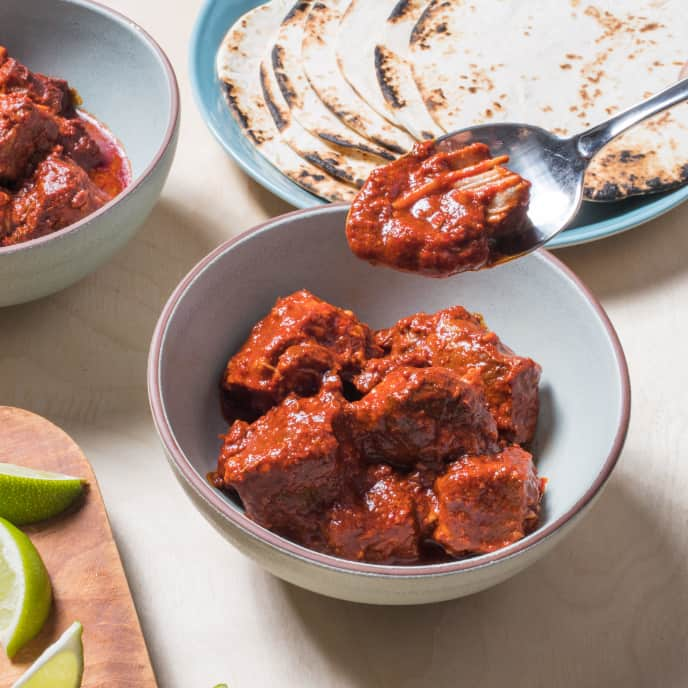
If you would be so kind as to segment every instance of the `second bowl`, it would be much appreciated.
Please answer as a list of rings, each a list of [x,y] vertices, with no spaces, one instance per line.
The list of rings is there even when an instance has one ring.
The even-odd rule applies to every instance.
[[[179,122],[179,98],[175,75],[166,56],[152,38],[134,23],[117,13],[89,0],[4,0],[0,9],[0,45],[31,70],[67,80],[83,99],[83,107],[106,125],[122,144],[132,166],[132,182],[121,194],[84,219],[61,230],[33,240],[0,249],[0,306],[12,305],[41,297],[64,288],[96,269],[131,238],[144,221],[157,201],[174,158]]]

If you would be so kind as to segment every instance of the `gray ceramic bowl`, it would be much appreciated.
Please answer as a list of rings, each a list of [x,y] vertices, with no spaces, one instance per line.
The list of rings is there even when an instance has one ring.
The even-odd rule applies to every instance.
[[[122,143],[132,164],[133,182],[123,193],[91,216],[54,234],[11,247],[0,248],[0,306],[25,302],[57,291],[73,283],[94,270],[126,243],[145,220],[158,198],[174,157],[179,120],[179,100],[176,80],[169,61],[156,43],[139,27],[121,15],[89,0],[3,0],[0,4],[0,45],[5,45],[10,53],[33,70],[67,79],[83,98],[83,107],[107,125]]]
[[[316,592],[353,601],[388,604],[412,604],[444,600],[469,594],[496,584],[536,561],[562,539],[597,497],[613,469],[623,445],[629,418],[629,380],[623,352],[615,333],[600,305],[570,271],[544,250],[494,269],[438,281],[372,266],[355,258],[348,249],[344,234],[345,206],[327,206],[281,216],[219,247],[195,267],[176,289],[162,313],[151,346],[148,375],[149,394],[154,420],[174,472],[198,509],[227,539],[262,566],[283,579]],[[432,312],[458,303],[483,314],[490,327],[518,352],[531,356],[543,366],[541,409],[534,451],[540,473],[549,479],[540,527],[524,540],[491,554],[457,562],[420,566],[384,566],[350,562],[310,551],[278,536],[251,522],[233,502],[211,487],[204,476],[214,468],[219,447],[218,435],[226,430],[219,408],[218,383],[227,360],[245,339],[251,327],[270,309],[277,297],[304,287],[337,305],[348,308],[374,327],[386,326],[403,316],[420,311]]]

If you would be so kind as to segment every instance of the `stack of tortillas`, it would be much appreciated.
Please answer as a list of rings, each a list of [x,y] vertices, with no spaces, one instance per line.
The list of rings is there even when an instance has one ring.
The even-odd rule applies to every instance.
[[[561,136],[574,135],[675,82],[688,55],[688,1],[679,0],[431,0],[274,0],[251,9],[230,28],[217,55],[217,68],[230,108],[245,133],[272,164],[303,188],[327,200],[351,200],[372,169],[401,155],[416,142],[479,123],[514,120],[539,125]],[[615,201],[630,195],[666,190],[688,181],[688,104],[682,104],[629,130],[597,155],[586,175],[586,198]]]

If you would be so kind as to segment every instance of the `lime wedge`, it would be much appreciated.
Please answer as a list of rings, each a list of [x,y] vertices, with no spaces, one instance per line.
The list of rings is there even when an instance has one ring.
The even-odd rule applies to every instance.
[[[82,625],[78,622],[74,622],[55,643],[48,647],[20,679],[13,684],[12,688],[80,688],[82,679],[83,668]]]
[[[10,659],[27,642],[41,630],[50,610],[52,595],[51,587],[47,572],[38,552],[26,535],[4,519],[0,518],[0,641]]]
[[[17,525],[22,525],[50,518],[62,512],[74,502],[82,492],[84,483],[81,479],[61,474],[34,470],[6,463],[0,463],[0,516]]]

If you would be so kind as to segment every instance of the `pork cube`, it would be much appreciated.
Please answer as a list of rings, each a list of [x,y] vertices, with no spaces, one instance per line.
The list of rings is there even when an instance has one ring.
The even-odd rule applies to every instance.
[[[375,333],[375,341],[384,351],[383,357],[368,361],[363,370],[355,379],[356,387],[365,394],[382,380],[390,371],[401,366],[442,366],[455,371],[469,382],[481,384],[490,410],[496,421],[501,438],[508,443],[529,443],[534,435],[539,406],[538,386],[541,372],[540,366],[530,358],[518,356],[498,338],[496,334],[488,329],[481,317],[457,306],[431,314],[420,313],[401,320],[392,327]]]
[[[98,144],[89,134],[85,122],[78,118],[59,118],[59,142],[65,153],[70,157],[80,166],[88,171],[103,163],[103,155]]]
[[[370,462],[384,461],[410,468],[418,463],[434,464],[466,454],[479,454],[495,450],[498,438],[497,427],[488,409],[480,386],[467,384],[458,374],[447,368],[433,366],[426,368],[401,367],[388,374],[379,385],[360,400],[349,405],[339,421],[340,430],[349,437],[364,459]]]
[[[378,466],[371,470],[373,477],[372,484],[362,497],[335,504],[330,510],[326,518],[326,541],[328,550],[336,556],[350,560],[392,564],[411,563],[418,559],[421,535],[418,514],[418,502],[424,495],[418,483],[411,478],[398,474],[390,466]]]
[[[415,145],[406,155],[373,170],[352,203],[345,229],[350,248],[358,257],[368,261],[432,276],[447,276],[469,269],[479,269],[501,259],[501,238],[522,228],[527,217],[530,183],[502,165],[509,156],[492,157],[489,148],[484,143],[476,143],[455,151],[438,151],[436,141],[427,141]]]
[[[269,314],[254,327],[249,337],[237,354],[230,359],[224,374],[223,385],[229,403],[225,404],[240,416],[243,407],[249,419],[264,412],[293,392],[305,396],[315,393],[319,389],[323,374],[329,370],[339,372],[345,380],[357,373],[369,355],[376,351],[369,328],[358,321],[352,312],[338,308],[316,297],[305,289],[278,300]]]
[[[436,479],[434,489],[437,500],[437,520],[432,538],[453,556],[488,553],[520,540],[537,525],[544,482],[539,479],[530,454],[519,447],[511,446],[496,455],[466,457],[451,464],[443,475]]]
[[[93,184],[85,171],[64,155],[58,148],[39,164],[32,178],[14,197],[12,213],[13,230],[0,241],[0,245],[9,245],[45,235],[68,226],[89,215],[109,201],[108,195]]]
[[[263,526],[308,546],[316,546],[321,528],[322,513],[340,494],[343,466],[346,462],[333,431],[332,422],[345,400],[329,384],[316,396],[304,398],[292,394],[251,425],[238,420],[226,435],[218,463],[218,474],[225,486],[234,489],[242,500],[248,516]]]
[[[58,124],[55,117],[47,108],[37,105],[24,95],[7,95],[0,98],[0,182],[11,184],[20,180],[32,172],[33,164],[54,146],[58,137]]]
[[[74,106],[74,97],[66,81],[31,72],[28,68],[15,59],[8,56],[6,48],[0,45],[0,93],[16,93],[26,95],[35,102],[46,106],[55,114],[66,117],[74,117],[76,113]]]

